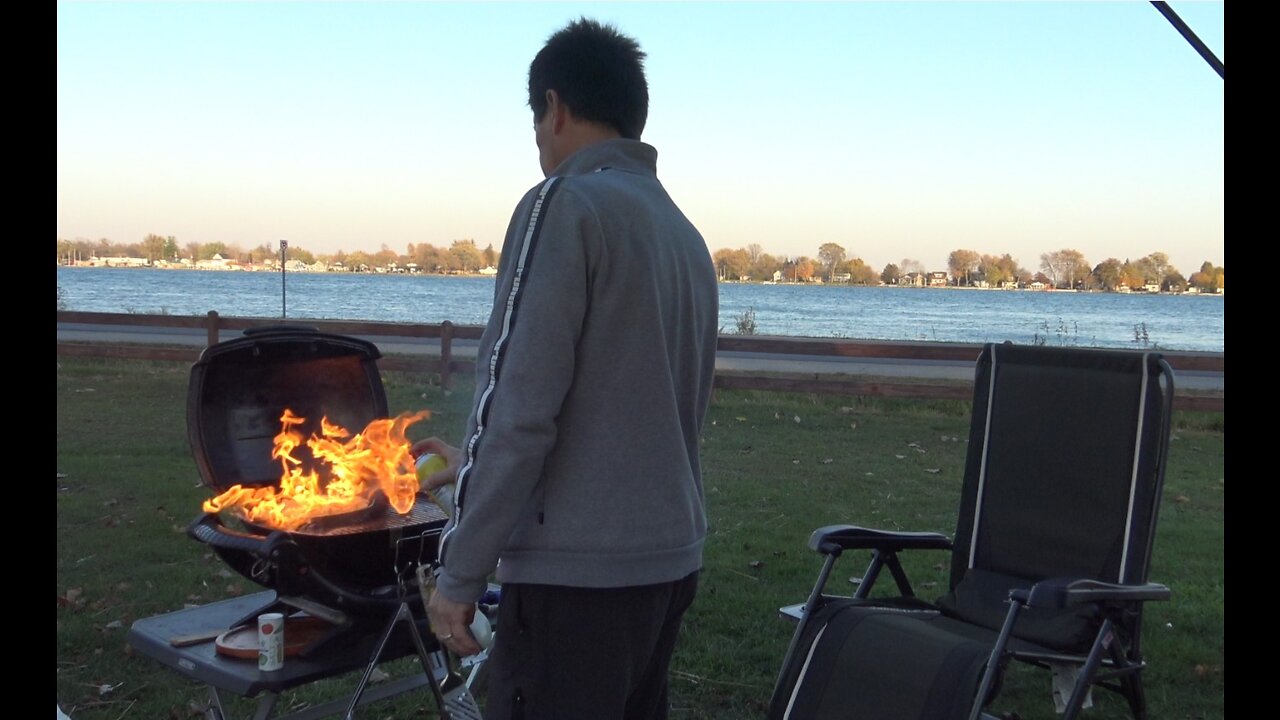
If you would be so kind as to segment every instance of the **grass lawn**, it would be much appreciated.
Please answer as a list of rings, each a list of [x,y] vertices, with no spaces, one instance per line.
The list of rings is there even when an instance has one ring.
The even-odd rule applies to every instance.
[[[711,527],[699,597],[689,613],[672,673],[675,719],[761,719],[792,628],[777,616],[777,607],[803,600],[817,573],[820,558],[805,547],[810,530],[824,524],[849,523],[893,529],[953,532],[967,436],[967,402],[877,399],[736,391],[717,392],[703,436],[703,459]],[[58,358],[57,596],[58,703],[75,720],[203,718],[205,689],[127,647],[127,630],[137,619],[262,590],[233,571],[184,531],[209,493],[201,484],[185,435],[186,363]],[[1150,605],[1146,619],[1147,689],[1153,719],[1222,718],[1225,705],[1224,414],[1180,413],[1177,417],[1151,579],[1171,586],[1174,600]],[[457,441],[470,399],[469,385],[445,393],[424,374],[384,373],[392,412],[429,409],[433,416],[410,429],[414,438],[436,434]],[[1027,720],[1054,718],[1046,674],[1014,671],[997,709],[1014,709]],[[931,598],[946,589],[946,556],[920,552],[905,559],[918,593]],[[360,710],[361,718],[431,717],[435,712],[426,689]],[[283,712],[351,693],[359,676],[354,674],[285,694],[278,706]],[[1125,705],[1109,693],[1095,692],[1094,718],[1126,718]],[[838,577],[860,575],[864,558],[848,557],[837,570]],[[392,678],[415,671],[414,661],[404,659],[384,668]],[[237,717],[250,715],[252,702],[235,698],[228,710]]]

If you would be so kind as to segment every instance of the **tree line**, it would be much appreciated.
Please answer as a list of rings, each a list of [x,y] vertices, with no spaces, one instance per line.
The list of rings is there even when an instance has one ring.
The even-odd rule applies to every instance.
[[[497,267],[499,253],[491,244],[482,249],[471,239],[454,240],[448,247],[437,247],[428,243],[409,243],[404,253],[397,253],[384,243],[378,252],[355,251],[348,253],[340,250],[331,254],[316,254],[292,243],[287,243],[286,260],[297,261],[309,266],[321,263],[331,268],[338,267],[357,272],[379,270],[412,268],[428,273],[472,273],[487,267]],[[59,238],[57,242],[58,263],[73,264],[98,258],[143,258],[152,264],[177,263],[187,262],[193,264],[219,257],[234,263],[248,265],[271,265],[279,262],[279,248],[266,243],[247,249],[237,245],[218,242],[180,244],[176,237],[149,234],[137,243],[116,243],[104,238],[96,241],[82,239],[70,240]]]
[[[1206,260],[1197,271],[1186,277],[1169,262],[1167,254],[1158,251],[1137,259],[1108,258],[1093,266],[1079,250],[1065,249],[1041,254],[1037,269],[1024,268],[1010,254],[994,255],[958,248],[949,254],[946,270],[934,271],[945,276],[945,285],[960,287],[1026,287],[1036,282],[1058,289],[1118,291],[1127,288],[1133,290],[1154,287],[1163,292],[1182,292],[1192,287],[1202,292],[1217,292],[1225,289],[1225,269]],[[721,280],[767,282],[842,282],[859,285],[929,284],[927,267],[917,260],[906,258],[897,263],[889,263],[877,271],[860,258],[851,256],[840,244],[828,242],[819,247],[815,258],[776,256],[765,252],[759,244],[751,244],[743,248],[727,248],[714,251],[713,258]]]
[[[945,273],[946,285],[961,287],[1025,287],[1037,281],[1052,288],[1112,291],[1155,287],[1164,292],[1181,292],[1193,287],[1204,293],[1225,290],[1225,269],[1206,260],[1197,271],[1186,277],[1170,263],[1167,254],[1158,251],[1137,259],[1109,258],[1092,265],[1079,250],[1065,249],[1041,254],[1035,270],[1021,266],[1010,254],[995,255],[959,248],[949,254]],[[877,270],[836,243],[828,242],[817,248],[816,258],[779,256],[766,253],[759,244],[716,250],[712,255],[721,280],[768,282],[844,282],[857,285],[915,284],[915,278],[929,274],[924,264],[908,257]],[[426,243],[409,243],[404,253],[396,253],[385,244],[375,253],[360,251],[317,254],[290,243],[286,259],[310,265],[320,263],[353,271],[411,269],[431,273],[469,273],[498,265],[499,253],[491,244],[481,250],[472,239],[460,239],[443,248]],[[280,258],[278,248],[265,243],[247,250],[235,245],[220,242],[180,244],[176,237],[148,234],[138,243],[115,243],[104,238],[96,241],[57,239],[57,254],[59,263],[73,263],[98,258],[129,257],[144,258],[153,264],[206,261],[218,256],[238,264],[271,265]]]

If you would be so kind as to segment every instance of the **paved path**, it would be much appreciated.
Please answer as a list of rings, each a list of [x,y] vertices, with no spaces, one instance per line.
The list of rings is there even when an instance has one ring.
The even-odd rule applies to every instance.
[[[728,372],[790,373],[970,381],[973,376],[973,362],[791,355],[745,352],[721,352],[717,358],[716,369]],[[58,342],[75,342],[151,344],[204,347],[207,341],[206,331],[200,329],[58,323]],[[364,338],[374,343],[386,355],[439,355],[438,339],[379,336]],[[1177,385],[1188,390],[1224,392],[1224,373],[1181,371],[1176,376]],[[453,353],[460,358],[475,358],[476,341],[454,340]],[[239,335],[225,331],[223,340]]]

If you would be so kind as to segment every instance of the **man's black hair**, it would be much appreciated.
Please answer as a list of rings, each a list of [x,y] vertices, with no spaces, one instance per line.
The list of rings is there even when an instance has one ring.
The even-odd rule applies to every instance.
[[[638,140],[646,124],[649,98],[643,63],[645,54],[635,40],[621,33],[614,27],[583,17],[553,34],[531,63],[528,82],[529,104],[537,120],[543,118],[547,109],[546,92],[553,89],[577,118],[614,127],[624,138]]]

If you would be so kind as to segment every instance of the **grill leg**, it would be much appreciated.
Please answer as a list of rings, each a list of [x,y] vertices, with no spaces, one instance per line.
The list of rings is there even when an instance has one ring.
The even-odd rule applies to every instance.
[[[226,720],[225,715],[220,696],[216,687],[209,686],[209,703],[204,712],[206,720]]]
[[[227,720],[227,716],[217,687],[208,686],[209,694],[209,702],[203,713],[205,720]],[[258,702],[253,713],[253,720],[265,720],[270,717],[278,698],[277,693],[267,692]]]
[[[254,720],[268,720],[271,716],[278,698],[277,693],[266,693],[255,707]]]
[[[407,624],[424,672],[427,676],[434,696],[446,720],[448,717],[444,710],[444,698],[438,681],[433,671],[430,656],[407,603],[402,601],[387,625],[379,641],[375,651],[357,687],[344,716],[348,720],[354,720],[356,708],[367,686],[373,671],[378,664],[388,642],[397,625],[402,621]]]

